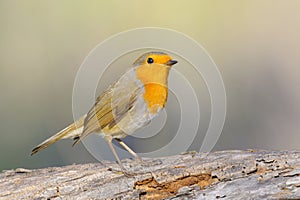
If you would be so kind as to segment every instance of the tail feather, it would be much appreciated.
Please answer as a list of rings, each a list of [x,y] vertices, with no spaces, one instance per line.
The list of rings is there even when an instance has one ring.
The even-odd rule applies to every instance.
[[[76,138],[74,139],[79,138],[82,133],[83,130],[84,120],[86,116],[86,115],[82,117],[77,121],[67,127],[46,140],[37,146],[32,150],[31,155],[33,155],[38,152],[46,148],[57,141],[62,139],[66,139],[71,138],[71,139]]]

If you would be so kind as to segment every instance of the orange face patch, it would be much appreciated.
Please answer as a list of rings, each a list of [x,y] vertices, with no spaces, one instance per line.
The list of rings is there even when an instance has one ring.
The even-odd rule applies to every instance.
[[[145,60],[143,64],[146,64],[149,58],[152,58],[154,62],[154,63],[159,64],[164,64],[168,62],[170,59],[171,61],[171,57],[168,55],[152,54],[148,56]]]

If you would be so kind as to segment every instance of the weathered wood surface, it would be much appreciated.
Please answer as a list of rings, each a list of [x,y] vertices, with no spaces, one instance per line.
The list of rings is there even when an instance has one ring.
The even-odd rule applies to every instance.
[[[19,169],[6,171],[0,174],[0,199],[109,199],[113,198],[122,199],[202,199],[300,199],[300,151],[263,151],[249,150],[247,151],[225,151],[210,153],[197,153],[191,152],[180,155],[162,158],[152,159],[147,159],[148,165],[144,166],[132,160],[124,160],[125,167],[138,174],[132,177],[127,177],[122,174],[110,170],[106,167],[99,163],[74,165],[33,170]],[[119,167],[114,163],[107,162],[106,165],[116,169]]]

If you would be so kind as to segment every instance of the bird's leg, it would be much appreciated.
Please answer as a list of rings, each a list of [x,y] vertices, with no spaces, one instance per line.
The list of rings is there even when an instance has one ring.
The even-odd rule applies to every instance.
[[[114,155],[114,156],[116,159],[121,169],[121,170],[124,174],[124,175],[128,176],[132,176],[134,175],[128,172],[127,171],[124,167],[118,155],[117,156],[117,152],[116,152],[114,147],[113,146],[112,141],[112,137],[107,136],[107,137],[104,138],[107,140],[107,141],[110,148]]]
[[[146,162],[141,159],[137,153],[136,153],[129,147],[120,139],[118,138],[114,138],[115,140],[119,142],[119,144],[123,146],[123,148],[127,150],[130,154],[132,154],[135,158],[136,159],[140,162],[143,164],[141,165],[147,166],[158,165],[162,164],[162,161],[158,159],[159,160],[155,160]]]
[[[127,150],[130,154],[132,154],[135,158],[136,159],[142,163],[144,163],[144,161],[137,155],[139,154],[137,154],[129,147],[120,139],[118,138],[113,138],[118,142],[119,142],[120,145],[124,147],[123,148]]]

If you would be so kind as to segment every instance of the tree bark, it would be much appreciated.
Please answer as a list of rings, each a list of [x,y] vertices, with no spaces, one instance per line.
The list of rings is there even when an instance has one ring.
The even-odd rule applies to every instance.
[[[122,161],[127,169],[136,175],[128,177],[119,172],[114,171],[118,169],[118,165],[112,162],[105,162],[105,165],[100,163],[72,165],[61,167],[54,167],[32,170],[20,168],[18,169],[5,171],[0,174],[0,199],[183,199],[300,199],[300,151],[269,151],[255,150],[239,151],[235,150],[233,151],[224,151],[208,153],[201,153],[189,152],[174,156],[151,159],[145,159],[146,164],[142,164],[136,161],[128,159]]]

